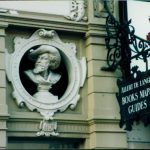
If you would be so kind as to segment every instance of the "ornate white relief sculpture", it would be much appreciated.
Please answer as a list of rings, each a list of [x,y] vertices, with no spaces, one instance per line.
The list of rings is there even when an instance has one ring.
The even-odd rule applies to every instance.
[[[104,8],[104,5],[102,0],[93,0],[94,16],[99,17],[101,17],[101,12]]]
[[[40,131],[37,132],[37,136],[48,136],[46,137],[53,136],[57,136],[60,134],[56,133],[57,126],[57,122],[53,121],[49,122],[51,121],[45,120],[44,119],[40,122],[39,129]]]
[[[96,17],[106,17],[107,16],[106,11],[104,8],[104,4],[103,0],[93,0],[94,15]],[[114,0],[110,0],[108,4],[111,11],[112,13],[114,9],[114,7],[113,9],[114,5]]]
[[[37,88],[38,92],[37,92],[32,96],[34,97],[40,102],[49,103],[49,101],[54,102],[58,101],[58,97],[49,92],[49,91],[52,87],[52,85],[58,82],[61,76],[60,75],[53,72],[52,70],[56,69],[59,67],[61,58],[59,53],[57,49],[54,47],[47,45],[43,45],[41,46],[35,50],[30,50],[29,57],[31,60],[35,61],[35,66],[33,70],[29,70],[25,71],[25,73],[32,81],[38,85]]]
[[[68,108],[68,105],[71,109],[75,108],[77,103],[80,98],[79,91],[80,87],[82,87],[84,83],[86,75],[86,62],[84,57],[80,60],[76,58],[76,47],[74,43],[65,43],[61,41],[57,34],[54,30],[49,31],[42,29],[38,29],[29,39],[25,39],[20,37],[15,37],[14,42],[15,43],[14,48],[14,52],[10,54],[6,51],[6,71],[8,79],[12,84],[13,88],[13,96],[16,100],[18,106],[23,107],[24,103],[31,111],[36,110],[47,120],[52,119],[55,112],[60,111],[62,112]],[[58,89],[57,94],[52,94],[51,91],[56,84],[58,84],[64,76],[61,75],[61,72],[55,72],[61,67],[63,63],[66,68],[68,79],[67,83],[66,88],[61,96],[57,97],[60,91],[64,89]],[[29,87],[35,84],[36,86],[36,92],[30,93],[24,84],[27,81],[21,76],[24,75],[29,81]],[[27,68],[29,65],[33,65],[33,68],[22,69],[22,63],[24,67],[25,62]],[[32,64],[28,63],[30,60]],[[21,80],[25,80],[24,82]],[[31,58],[33,61],[32,63]]]
[[[67,17],[66,15],[66,18],[73,21],[81,21],[82,20],[87,21],[87,17],[85,15],[85,1],[83,0],[74,0],[70,1],[70,13]]]

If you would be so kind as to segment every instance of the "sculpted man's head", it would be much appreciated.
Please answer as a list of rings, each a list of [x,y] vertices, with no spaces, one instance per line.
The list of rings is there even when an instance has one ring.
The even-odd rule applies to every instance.
[[[59,52],[56,48],[49,45],[43,45],[41,46],[35,50],[31,50],[29,54],[29,58],[35,61],[35,68],[33,70],[34,73],[38,73],[43,72],[47,70],[48,70],[48,68],[51,70],[57,69],[59,67],[61,59]]]
[[[42,102],[49,103],[49,99],[51,102],[55,102],[58,100],[58,96],[55,96],[51,93],[49,91],[52,87],[55,84],[60,80],[61,76],[61,75],[50,70],[54,70],[58,68],[60,64],[61,58],[59,51],[54,47],[49,45],[41,45],[41,46],[34,50],[30,50],[29,57],[31,59],[35,62],[35,66],[34,69],[30,69],[25,71],[25,73],[30,80],[34,82],[37,86],[37,92],[32,96],[35,98],[39,101]]]

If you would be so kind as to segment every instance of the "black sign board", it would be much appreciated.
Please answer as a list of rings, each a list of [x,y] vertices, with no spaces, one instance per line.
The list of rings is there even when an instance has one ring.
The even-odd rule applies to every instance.
[[[138,67],[134,67],[133,70],[137,71],[133,73],[131,79],[127,81],[125,81],[118,79],[117,82],[119,89],[119,93],[116,94],[120,107],[120,112],[121,116],[120,127],[123,127],[124,123],[126,126],[125,130],[132,130],[132,126],[134,121],[138,121],[140,120],[144,122],[144,125],[148,125],[150,122],[150,71],[146,72],[142,72],[138,71],[137,70]]]

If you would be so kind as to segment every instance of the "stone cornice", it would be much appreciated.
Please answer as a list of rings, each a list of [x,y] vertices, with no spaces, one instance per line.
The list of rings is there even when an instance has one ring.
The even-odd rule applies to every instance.
[[[89,132],[89,128],[88,125],[85,120],[81,121],[75,120],[54,120],[58,122],[57,123],[58,129],[57,129],[59,133],[59,137],[69,137],[71,134],[72,138],[74,136],[78,138],[87,137]],[[35,137],[37,132],[38,130],[39,132],[39,124],[41,120],[30,120],[22,119],[17,120],[14,118],[15,119],[10,118],[7,123],[8,129],[8,136],[14,136],[12,135],[19,136],[23,134],[25,136]]]
[[[33,112],[29,112],[23,113],[25,112],[20,112],[18,113],[14,113],[10,115],[10,119],[8,120],[13,121],[30,121],[28,122],[32,121],[34,122],[41,121],[43,118],[39,115]],[[86,118],[84,115],[80,114],[74,114],[74,115],[72,114],[61,114],[61,116],[56,115],[54,118],[54,120],[64,123],[71,122],[86,123],[87,123]],[[70,116],[70,115],[71,115],[71,119]]]
[[[0,22],[0,29],[7,28],[8,27],[8,23]],[[1,35],[1,34],[0,33],[0,35]]]
[[[0,120],[8,120],[10,116],[9,114],[0,114]]]
[[[26,27],[43,28],[48,29],[50,28],[56,30],[68,31],[80,33],[85,33],[87,30],[87,23],[83,22],[78,22],[70,21],[66,20],[60,16],[58,16],[56,17],[55,15],[45,16],[29,15],[30,14],[26,15],[13,16],[8,14],[4,14],[0,13],[0,23],[1,21],[3,25],[10,25]]]
[[[89,125],[97,124],[102,123],[115,123],[119,124],[120,119],[119,118],[113,119],[109,118],[107,119],[102,118],[104,119],[98,119],[94,118],[96,119],[89,119],[88,122]]]

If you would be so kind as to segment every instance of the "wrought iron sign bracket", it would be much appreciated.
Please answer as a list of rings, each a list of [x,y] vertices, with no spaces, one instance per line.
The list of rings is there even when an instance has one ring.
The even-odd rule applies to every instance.
[[[109,1],[107,0],[103,0],[104,7],[106,10],[108,14],[107,18],[106,19],[106,29],[107,35],[105,39],[106,47],[108,49],[107,56],[107,65],[106,67],[102,67],[101,70],[106,71],[114,71],[120,66],[122,73],[125,78],[130,76],[131,75],[130,70],[130,64],[132,59],[141,59],[145,62],[146,66],[146,70],[148,70],[148,62],[147,60],[150,55],[149,50],[150,52],[150,46],[149,48],[150,42],[148,41],[143,39],[136,35],[135,34],[135,29],[131,24],[131,20],[130,20],[126,22],[121,22],[116,19],[111,12],[108,6]],[[133,53],[131,57],[131,55],[132,51]]]
[[[107,59],[107,67],[102,67],[101,70],[106,71],[115,71],[119,66],[122,72],[122,79],[117,80],[118,89],[118,93],[116,93],[116,97],[118,101],[120,108],[120,113],[121,117],[120,124],[121,129],[125,124],[125,130],[131,131],[132,129],[133,122],[142,121],[146,127],[150,122],[150,68],[148,68],[148,60],[150,56],[150,41],[145,40],[136,35],[135,34],[135,28],[131,24],[131,20],[127,21],[127,15],[123,11],[122,14],[123,16],[120,17],[120,21],[117,21],[111,12],[107,4],[110,1],[106,0],[103,0],[104,7],[108,14],[106,21],[106,29],[107,35],[105,39],[106,45],[107,50],[108,48]],[[145,72],[139,71],[140,67],[135,65],[131,67],[130,63],[134,60],[142,60],[145,65]],[[128,7],[124,5],[128,4],[124,1],[119,1],[119,7],[123,7],[122,10],[123,10]]]

